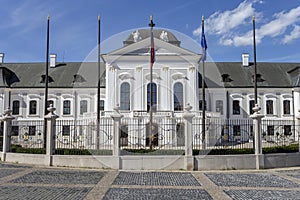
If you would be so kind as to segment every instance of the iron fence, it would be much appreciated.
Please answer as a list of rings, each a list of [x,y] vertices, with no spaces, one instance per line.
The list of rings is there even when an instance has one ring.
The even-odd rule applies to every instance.
[[[205,120],[205,143],[206,149],[236,149],[253,148],[253,123],[251,119],[230,119],[232,120],[210,118]],[[197,117],[193,119],[193,149],[202,149],[202,140],[203,136],[202,125],[202,118]]]
[[[180,117],[154,117],[152,129],[150,126],[149,118],[144,116],[138,116],[136,117],[125,117],[121,119],[119,140],[121,149],[150,149],[150,145],[155,150],[168,150],[184,152],[185,146],[185,120]],[[96,119],[84,119],[72,120],[56,119],[55,149],[57,154],[66,154],[65,149],[74,150],[79,150],[77,154],[82,154],[82,149],[92,154],[99,150],[110,151],[104,155],[111,154],[113,147],[113,119],[109,117],[101,117],[99,125]],[[224,149],[249,149],[254,151],[254,139],[253,135],[254,131],[252,119],[230,119],[208,118],[205,121],[205,144],[208,151],[215,149],[222,151]],[[262,147],[280,147],[298,143],[299,135],[298,131],[300,127],[296,127],[295,121],[289,120],[263,119],[261,124],[262,142]],[[24,148],[44,148],[44,120],[12,120],[11,143],[18,145]],[[202,140],[203,134],[201,117],[194,117],[192,123],[192,132],[187,134],[192,134],[193,150],[202,150]],[[0,144],[2,139],[3,131],[0,131]]]
[[[113,119],[105,117],[100,119],[99,125],[97,124],[97,120],[93,119],[69,120],[56,120],[56,132],[55,149],[58,154],[62,154],[67,149],[88,150],[90,154],[96,153],[95,150],[112,150],[113,140]],[[77,152],[80,154],[80,151]]]
[[[150,144],[155,150],[167,150],[171,149],[175,150],[184,149],[185,142],[184,139],[184,131],[183,120],[182,118],[168,117],[157,117],[153,119],[152,128],[151,130],[149,118],[145,117],[136,117],[134,118],[123,118],[121,121],[120,144],[121,149],[143,149],[150,148]]]
[[[25,148],[43,148],[44,146],[44,120],[24,120],[20,121],[14,120],[12,121],[11,136],[11,144],[19,145]]]
[[[299,135],[299,131],[298,133],[299,128],[297,128],[294,121],[292,120],[273,120],[267,119],[269,120],[263,120],[261,126],[262,140],[263,144],[262,142],[263,147],[285,146],[292,144],[298,143],[297,138]]]

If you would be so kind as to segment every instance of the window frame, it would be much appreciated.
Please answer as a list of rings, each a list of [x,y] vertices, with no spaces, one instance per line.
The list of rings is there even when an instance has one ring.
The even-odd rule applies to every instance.
[[[184,87],[183,83],[179,82],[175,82],[173,86],[173,110],[176,111],[183,111],[184,103]]]
[[[13,100],[12,105],[12,115],[20,115],[20,100]],[[18,104],[17,108],[16,108],[14,103],[17,102],[18,102]],[[16,111],[18,112],[15,112]]]
[[[232,102],[232,115],[240,115],[241,113],[240,100],[234,99]],[[237,101],[238,104],[236,104]],[[238,110],[237,108],[238,106]]]
[[[131,86],[129,82],[124,82],[120,84],[120,110],[128,111],[129,110],[130,112],[131,108],[131,98],[130,100],[131,94]]]

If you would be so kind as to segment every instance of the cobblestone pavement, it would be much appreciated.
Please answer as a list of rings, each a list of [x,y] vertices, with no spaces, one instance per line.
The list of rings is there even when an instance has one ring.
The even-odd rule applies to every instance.
[[[264,170],[249,170],[192,172],[180,171],[123,171],[94,169],[47,167],[0,163],[0,199],[10,200],[11,199],[59,199],[65,200],[72,199],[85,200],[103,199],[107,200],[114,199],[162,199],[166,200],[181,199],[226,199],[300,199],[300,167],[296,168]]]

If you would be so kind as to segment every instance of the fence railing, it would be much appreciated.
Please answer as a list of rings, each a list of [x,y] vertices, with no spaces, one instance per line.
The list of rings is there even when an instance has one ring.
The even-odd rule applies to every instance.
[[[120,136],[119,140],[121,149],[149,149],[151,144],[154,150],[185,150],[185,120],[181,117],[154,117],[152,130],[150,128],[149,117],[137,116],[139,117],[122,117],[120,125]],[[113,142],[113,123],[113,119],[109,117],[101,117],[99,126],[96,119],[87,119],[69,120],[57,119],[55,127],[55,148],[58,153],[63,149],[94,150],[112,150],[114,145]],[[252,119],[229,119],[209,118],[205,120],[206,149],[254,149],[253,127],[253,123]],[[298,143],[299,131],[300,127],[292,120],[262,120],[261,125],[262,141],[264,147],[284,146],[296,143]],[[44,148],[44,120],[13,120],[11,131],[11,144],[15,144],[20,145],[24,148]],[[195,116],[192,121],[192,132],[187,134],[192,134],[192,146],[194,150],[198,150],[202,149],[202,140],[203,134],[201,117]]]
[[[14,144],[21,145],[22,147],[29,148],[43,148],[44,146],[44,121],[42,120],[23,120],[21,121],[15,120],[12,121],[11,134],[11,143]]]

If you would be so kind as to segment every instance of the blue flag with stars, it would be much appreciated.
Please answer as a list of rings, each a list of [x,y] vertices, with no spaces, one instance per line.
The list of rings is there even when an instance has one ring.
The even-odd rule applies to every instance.
[[[205,36],[204,31],[204,21],[202,21],[202,29],[201,42],[202,52],[202,56],[201,61],[205,61],[206,59],[206,53],[207,45]]]

